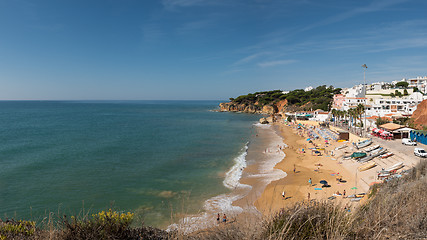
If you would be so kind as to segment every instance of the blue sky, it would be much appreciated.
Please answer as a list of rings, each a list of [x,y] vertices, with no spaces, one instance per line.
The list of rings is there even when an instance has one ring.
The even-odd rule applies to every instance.
[[[384,81],[427,75],[427,1],[393,0],[352,1],[332,0],[154,0],[72,0],[67,1],[47,0],[0,0],[0,99],[51,100],[63,99],[102,100],[125,100],[164,99],[170,100],[217,99],[226,99],[251,92],[277,89],[291,90],[308,86],[331,85],[338,87],[350,87],[363,81],[362,64],[367,64],[367,82]]]

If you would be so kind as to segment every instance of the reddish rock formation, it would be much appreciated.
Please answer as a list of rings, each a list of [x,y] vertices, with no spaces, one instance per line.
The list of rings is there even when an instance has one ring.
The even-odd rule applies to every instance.
[[[418,104],[417,108],[414,112],[411,118],[416,126],[420,129],[423,129],[423,125],[427,127],[427,100],[423,100],[420,104]]]
[[[261,107],[261,106],[250,104],[239,104],[232,102],[229,102],[225,103],[219,103],[220,111],[229,112],[235,112],[252,113],[273,114],[277,112],[277,110],[276,106],[274,106],[266,105]]]
[[[278,110],[278,112],[285,112],[285,110],[288,104],[288,102],[285,98],[285,100],[282,100],[278,102],[275,104]]]

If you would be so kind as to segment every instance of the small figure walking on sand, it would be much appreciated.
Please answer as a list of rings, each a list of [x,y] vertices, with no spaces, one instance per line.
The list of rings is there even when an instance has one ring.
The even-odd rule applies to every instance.
[[[346,195],[346,190],[343,190],[343,197],[347,196]]]
[[[307,198],[308,196],[308,201],[310,201],[310,193],[308,193]]]
[[[311,186],[312,184],[312,179],[310,177],[308,181]]]
[[[294,165],[293,172],[296,173],[296,167],[294,163]]]
[[[282,198],[285,199],[285,191],[283,191],[282,194]]]
[[[223,222],[226,223],[227,222],[227,218],[225,213],[223,216]]]
[[[219,225],[220,221],[220,214],[218,212],[217,218],[217,222]]]

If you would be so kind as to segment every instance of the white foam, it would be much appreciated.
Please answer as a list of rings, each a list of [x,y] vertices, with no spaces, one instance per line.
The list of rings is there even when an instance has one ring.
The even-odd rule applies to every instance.
[[[234,191],[227,194],[222,194],[211,198],[205,201],[203,208],[204,212],[199,214],[192,215],[181,219],[178,223],[170,225],[167,230],[178,230],[185,233],[189,233],[215,226],[216,224],[217,213],[226,213],[229,219],[243,212],[243,208],[231,205],[233,202],[246,196],[252,188],[251,186],[239,183],[244,169],[247,165],[247,159],[246,159],[249,143],[247,143],[242,150],[240,155],[233,159],[234,163],[235,163],[226,174],[223,182],[224,186]],[[274,152],[269,154],[268,160],[263,163],[260,168],[261,172],[248,177],[261,177],[265,185],[267,185],[273,181],[286,177],[286,173],[283,171],[278,169],[274,169],[275,165],[281,161],[286,155],[281,151],[276,151],[278,145],[283,147],[283,139],[273,131],[273,135],[272,140],[268,147],[270,149],[274,149]],[[256,123],[255,126],[263,129],[267,129],[271,128],[271,125]],[[257,211],[254,206],[244,210],[247,211]]]
[[[264,129],[271,128],[271,125],[269,124],[262,124],[258,122],[259,123],[252,124],[255,126],[261,128],[266,128]]]
[[[247,166],[246,161],[247,152],[249,143],[247,143],[243,149],[241,154],[234,159],[235,163],[226,174],[223,185],[232,190],[238,190],[231,193],[218,195],[205,201],[203,208],[204,212],[199,214],[186,217],[180,220],[177,224],[173,224],[168,227],[167,231],[177,230],[188,233],[214,226],[216,223],[216,214],[225,212],[230,218],[243,212],[243,208],[231,205],[233,202],[242,198],[248,194],[252,187],[249,185],[241,184],[239,181],[242,175],[243,169]]]
[[[246,159],[248,147],[249,142],[248,144],[247,142],[245,146],[242,150],[244,151],[239,156],[234,159],[235,164],[231,167],[231,168],[226,174],[226,176],[223,182],[224,186],[225,186],[230,189],[234,189],[240,185],[239,181],[242,175],[243,170],[247,167]]]

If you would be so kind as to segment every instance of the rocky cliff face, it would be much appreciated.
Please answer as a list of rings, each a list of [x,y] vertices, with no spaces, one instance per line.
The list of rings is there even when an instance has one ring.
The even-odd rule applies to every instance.
[[[231,102],[227,102],[227,103],[219,103],[220,111],[225,112],[235,112],[254,113],[261,113],[261,111],[257,106],[248,104],[239,104]]]
[[[424,100],[418,105],[411,118],[412,119],[413,119],[415,126],[416,124],[418,128],[422,130],[423,126],[427,126],[427,100]]]
[[[239,104],[232,102],[228,102],[226,103],[220,103],[219,108],[220,106],[220,111],[229,112],[236,112],[251,113],[272,114],[276,113],[278,109],[274,106],[270,106],[268,105],[260,107],[260,106],[252,104]]]

